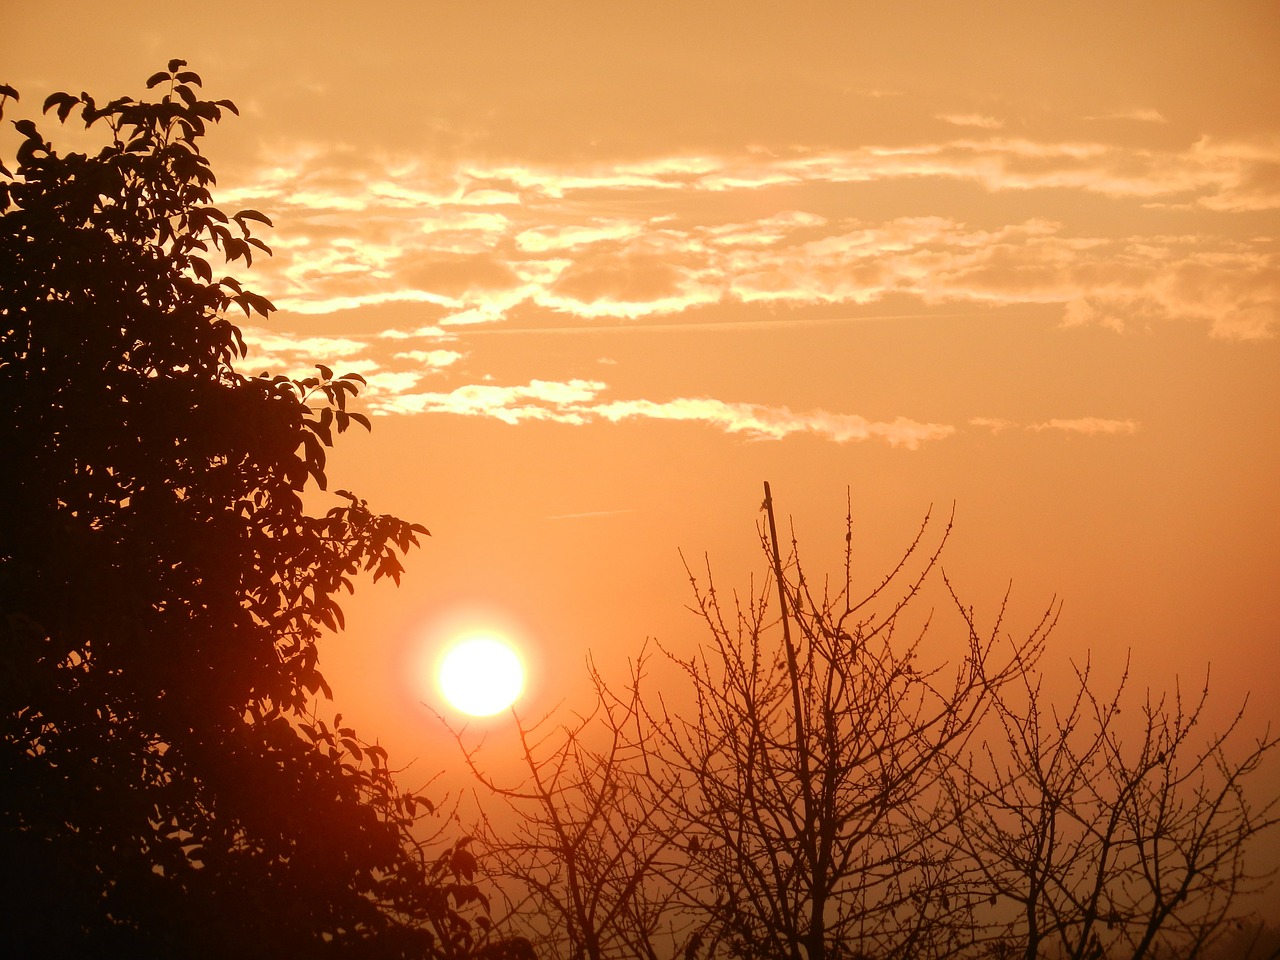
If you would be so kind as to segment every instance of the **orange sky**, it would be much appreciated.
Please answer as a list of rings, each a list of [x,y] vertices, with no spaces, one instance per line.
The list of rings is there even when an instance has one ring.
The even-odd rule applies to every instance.
[[[482,609],[520,633],[539,668],[528,711],[574,698],[588,649],[609,670],[651,636],[680,651],[701,639],[677,550],[696,560],[705,550],[726,585],[760,569],[754,529],[765,478],[818,568],[837,569],[846,489],[851,492],[864,576],[880,574],[931,503],[958,509],[947,569],[978,610],[993,608],[1011,577],[1016,623],[1031,623],[1055,593],[1066,601],[1054,648],[1063,662],[1090,650],[1111,677],[1131,647],[1139,684],[1200,679],[1209,661],[1223,708],[1254,691],[1254,721],[1280,721],[1280,247],[1280,16],[1273,2],[1134,3],[589,3],[225,3],[157,14],[154,4],[44,2],[5,12],[0,79],[20,89],[26,116],[53,90],[140,95],[144,77],[178,56],[243,109],[210,142],[224,208],[255,207],[273,217],[275,258],[245,276],[280,307],[247,366],[291,371],[316,360],[367,376],[375,429],[337,452],[329,477],[434,532],[400,590],[366,587],[349,603],[348,632],[322,653],[342,710],[424,771],[439,747],[412,676],[423,643]]]

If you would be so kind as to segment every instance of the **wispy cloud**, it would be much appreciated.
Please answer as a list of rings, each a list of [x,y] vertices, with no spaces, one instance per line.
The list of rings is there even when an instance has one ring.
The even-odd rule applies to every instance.
[[[253,326],[241,328],[250,353],[240,365],[243,371],[251,373],[263,370],[297,378],[315,375],[316,363],[326,363],[337,374],[356,373],[366,378],[366,388],[361,392],[366,402],[375,403],[382,398],[417,389],[423,382],[462,360],[466,353],[443,346],[454,342],[454,338],[445,331],[428,331],[427,341],[437,343],[426,349],[388,350],[383,338],[355,336],[304,336]],[[398,338],[388,342],[395,344],[404,342]]]
[[[715,426],[727,433],[743,435],[751,439],[781,439],[788,436],[806,434],[841,443],[874,439],[909,449],[917,449],[922,442],[944,438],[956,432],[952,425],[920,422],[901,417],[889,422],[877,422],[855,415],[831,413],[823,410],[795,413],[786,407],[772,407],[748,403],[733,403],[707,398],[680,398],[663,402],[644,400],[617,401],[596,406],[595,415],[614,422],[639,418],[700,422]]]
[[[468,384],[449,391],[435,392],[402,392],[372,397],[369,404],[371,412],[382,414],[413,414],[442,413],[467,416],[483,416],[514,424],[526,421],[543,421],[582,425],[591,419],[588,405],[606,385],[599,382],[574,379],[563,382],[535,380],[524,385],[504,386],[489,384]]]
[[[872,420],[862,416],[819,409],[796,412],[787,407],[701,396],[664,399],[610,398],[608,384],[598,379],[534,380],[515,385],[473,381],[424,390],[427,384],[448,376],[466,381],[468,374],[452,375],[468,354],[451,346],[450,335],[434,331],[440,341],[415,349],[386,349],[402,339],[343,337],[293,337],[250,327],[245,332],[252,349],[250,367],[300,377],[312,374],[316,360],[336,365],[336,373],[359,373],[368,381],[361,400],[373,415],[448,415],[489,418],[513,425],[530,421],[580,426],[646,420],[696,424],[750,441],[773,441],[805,436],[840,444],[870,441],[908,450],[955,435],[955,425],[898,417],[892,420]],[[1123,434],[1139,429],[1135,421],[1085,418],[1049,420],[1022,428],[1035,431],[1054,430],[1083,434]],[[1010,420],[974,417],[968,425],[1000,433],[1017,425]]]
[[[596,243],[623,240],[638,236],[644,231],[644,223],[637,221],[593,219],[583,224],[544,226],[527,229],[515,235],[514,242],[520,250],[536,253],[551,251],[580,250]]]
[[[855,415],[818,410],[796,413],[787,408],[701,397],[658,401],[643,399],[609,400],[601,398],[608,386],[603,382],[575,379],[559,382],[534,380],[522,385],[467,384],[448,391],[383,393],[371,398],[369,408],[379,414],[447,414],[493,418],[509,424],[537,421],[576,425],[649,419],[701,424],[749,440],[778,440],[802,434],[840,443],[875,440],[914,450],[924,442],[948,437],[956,431],[952,425],[920,422],[901,417],[889,422],[874,421]]]
[[[1009,420],[1001,418],[994,418],[980,417],[978,418],[971,418],[968,422],[970,426],[988,429],[993,434],[998,434],[1012,427],[1017,427],[1015,423]]]
[[[1035,431],[1053,430],[1086,435],[1124,435],[1137,433],[1140,425],[1135,421],[1086,417],[1073,419],[1054,419],[1030,425],[1028,429]]]
[[[1098,435],[1132,435],[1140,429],[1140,423],[1131,419],[1122,420],[1091,417],[1068,419],[1053,419],[1021,426],[1014,421],[1002,418],[979,417],[970,419],[968,425],[981,429],[987,429],[994,435],[1010,430],[1019,430],[1035,432],[1054,431],[1091,436]]]
[[[1145,123],[1167,124],[1169,120],[1159,111],[1152,108],[1136,108],[1130,110],[1113,112],[1104,114],[1085,116],[1085,120],[1127,120]]]
[[[1002,128],[1005,124],[997,118],[980,114],[937,114],[936,118],[952,125],[966,127],[973,127],[992,130]]]
[[[510,219],[525,221],[532,205],[584,196],[756,190],[781,184],[846,183],[928,178],[974,182],[992,191],[1062,189],[1144,199],[1181,197],[1211,206],[1232,194],[1238,185],[1280,160],[1280,144],[1272,140],[1234,141],[1206,136],[1181,149],[1158,146],[1141,147],[1099,140],[1044,140],[991,133],[942,140],[837,150],[815,150],[793,147],[775,152],[759,149],[736,154],[667,156],[631,161],[549,166],[465,163],[453,168],[429,169],[415,162],[377,162],[321,146],[300,147],[245,175],[243,185],[219,192],[220,200],[229,205],[272,198],[274,205],[338,224],[341,214],[392,216],[396,211],[412,213],[423,232],[434,234],[437,243],[470,245],[479,237],[510,234]],[[996,131],[1004,127],[1001,119],[984,114],[951,112],[935,115],[944,122],[976,131]],[[1165,122],[1158,110],[1142,109],[1089,118],[1122,118],[1151,123]],[[626,222],[600,219],[595,231],[627,230]],[[525,241],[536,245],[541,235],[534,231]]]

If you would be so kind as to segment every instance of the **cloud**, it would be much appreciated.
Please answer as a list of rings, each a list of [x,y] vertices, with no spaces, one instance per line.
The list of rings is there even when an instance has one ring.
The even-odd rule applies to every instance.
[[[1087,417],[1074,419],[1054,419],[1031,425],[1027,429],[1035,431],[1053,430],[1088,435],[1116,435],[1136,433],[1140,427],[1139,423],[1130,419],[1122,420]]]
[[[954,114],[935,114],[935,118],[956,126],[975,127],[985,129],[1001,129],[1004,125],[1003,121],[993,117],[977,114]]]
[[[458,415],[491,417],[510,424],[531,420],[576,424],[588,423],[589,415],[583,408],[606,386],[601,382],[574,379],[564,382],[535,380],[521,386],[500,386],[485,384],[470,384],[445,392],[402,393],[373,398],[369,405],[371,412],[382,414],[409,414],[446,413]]]
[[[434,350],[416,350],[400,352],[395,354],[395,359],[407,359],[424,365],[428,367],[437,369],[451,366],[465,355],[455,350],[436,349]]]
[[[1193,153],[1196,157],[1213,158],[1204,162],[1225,161],[1230,165],[1223,173],[1223,187],[1218,191],[1196,198],[1196,204],[1207,209],[1220,212],[1243,212],[1280,209],[1280,140],[1266,143],[1226,141],[1205,137],[1195,143]]]
[[[710,398],[680,398],[664,401],[640,399],[603,401],[599,396],[607,387],[603,382],[575,379],[559,382],[534,379],[524,385],[471,384],[440,392],[380,394],[369,401],[371,411],[380,414],[446,414],[489,417],[510,424],[537,421],[578,425],[646,419],[697,423],[752,440],[779,440],[795,435],[808,435],[840,443],[875,440],[914,451],[924,442],[952,436],[956,428],[947,424],[924,423],[900,417],[890,422],[871,421],[858,415],[831,413],[823,410],[795,413],[788,408],[749,403],[733,403]]]
[[[651,157],[643,160],[551,166],[470,163],[426,169],[416,162],[372,161],[347,150],[315,145],[297,148],[244,175],[241,185],[219,191],[219,200],[226,205],[267,201],[272,209],[310,220],[359,213],[365,217],[417,218],[422,229],[433,233],[496,234],[509,232],[508,219],[520,220],[531,205],[583,195],[722,192],[728,190],[758,190],[784,183],[891,181],[925,177],[975,182],[993,191],[1067,188],[1091,193],[1148,198],[1194,194],[1196,202],[1214,203],[1215,196],[1229,192],[1253,165],[1280,162],[1280,145],[1273,138],[1234,142],[1205,136],[1187,148],[1147,147],[1096,140],[1043,140],[993,135],[892,145],[869,145],[841,150],[791,148],[775,153],[756,149],[737,154]],[[946,123],[977,131],[997,131],[1003,121],[984,114],[949,112],[935,115]],[[1163,124],[1159,111],[1139,109],[1090,119],[1122,118]],[[626,229],[627,221],[597,220],[596,230]],[[525,239],[532,245],[542,241],[537,231]],[[544,226],[524,224],[519,233]]]
[[[644,400],[618,401],[597,406],[593,411],[596,415],[612,422],[640,418],[699,422],[715,426],[729,434],[741,434],[751,439],[778,439],[797,434],[808,434],[840,443],[873,439],[916,450],[922,442],[944,438],[954,433],[956,429],[950,425],[919,422],[900,417],[891,422],[875,422],[856,415],[835,414],[820,410],[796,414],[786,407],[770,407],[758,404],[732,403],[706,398],[680,398],[663,402]]]
[[[1007,419],[997,418],[989,418],[981,417],[979,418],[972,418],[968,421],[969,425],[990,430],[993,435],[998,434],[1017,425]]]
[[[642,223],[634,221],[613,221],[593,219],[587,223],[579,225],[551,225],[527,229],[515,235],[514,242],[519,249],[534,253],[580,249],[597,243],[621,240],[640,235],[643,229]]]
[[[1138,421],[1087,417],[1072,419],[1053,419],[1025,426],[1020,429],[1034,432],[1055,431],[1085,435],[1130,435],[1136,433],[1140,428]],[[988,429],[994,436],[1011,429],[1019,429],[1017,422],[1006,419],[979,417],[968,420],[970,426]]]
[[[338,295],[326,297],[294,298],[277,304],[292,313],[308,315],[321,315],[392,303],[420,303],[447,306],[456,305],[457,301],[425,291],[413,289],[403,290],[385,290],[355,295]]]
[[[678,397],[666,400],[606,398],[607,384],[601,380],[575,378],[566,380],[530,379],[526,384],[466,383],[447,389],[422,390],[425,380],[454,369],[466,355],[463,351],[429,344],[421,348],[386,351],[387,338],[325,337],[295,338],[250,327],[246,338],[258,348],[254,355],[274,372],[299,377],[312,374],[316,358],[342,361],[339,373],[358,372],[368,381],[361,397],[366,409],[374,415],[447,414],[495,419],[511,425],[533,421],[579,426],[645,420],[694,423],[751,441],[776,441],[803,435],[840,444],[874,441],[909,450],[956,434],[955,426],[900,417],[885,421],[820,409],[796,412],[785,406],[727,401],[711,397]],[[1033,431],[1056,430],[1082,434],[1132,433],[1139,427],[1134,421],[1086,418],[1051,420],[1025,428]],[[973,418],[968,424],[1000,433],[1016,425],[1010,421],[991,418]]]
[[[1109,268],[1100,261],[1095,269],[1078,275],[1078,288],[1093,312],[1111,325],[1117,325],[1122,314],[1148,322],[1162,318],[1208,321],[1210,334],[1225,339],[1254,340],[1272,337],[1280,328],[1280,252],[1275,241],[1267,238],[1231,243],[1213,238],[1158,238],[1100,249],[1099,253],[1114,258]]]
[[[1070,327],[1093,325],[1108,327],[1119,332],[1123,331],[1125,324],[1123,318],[1116,314],[1108,313],[1096,302],[1091,302],[1088,298],[1078,297],[1065,304],[1062,322],[1063,326]]]
[[[593,256],[589,254],[567,267],[545,291],[533,297],[536,304],[584,318],[614,317],[632,319],[644,316],[676,313],[722,300],[722,284],[704,282],[697,267],[679,263],[676,256],[664,255],[660,248],[653,250],[626,250]]]
[[[1268,339],[1274,336],[1277,328],[1277,309],[1274,303],[1264,305],[1247,306],[1241,309],[1229,309],[1213,316],[1210,331],[1213,336],[1223,339],[1236,340],[1257,340]]]
[[[388,355],[383,336],[301,336],[250,326],[241,329],[249,350],[247,358],[238,365],[245,372],[265,371],[298,379],[315,375],[317,363],[324,363],[334,369],[335,374],[357,373],[366,378],[366,385],[361,391],[362,400],[373,410],[387,398],[417,389],[424,379],[452,366],[466,355],[462,352],[437,346],[430,349],[401,350]],[[389,342],[398,343],[408,339],[425,340],[429,343],[452,342],[451,336],[433,328],[426,328],[419,337],[404,336],[394,338]]]
[[[1138,108],[1130,110],[1114,112],[1100,115],[1091,115],[1083,118],[1087,120],[1127,120],[1145,123],[1167,124],[1169,122],[1160,111],[1152,108]]]
[[[267,356],[300,355],[337,359],[359,355],[366,347],[366,343],[362,338],[334,336],[306,336],[283,333],[256,326],[242,325],[240,331],[252,348],[254,354]]]
[[[1273,237],[1241,242],[1202,229],[1183,235],[1080,233],[1043,216],[978,227],[947,213],[883,218],[851,216],[839,186],[922,180],[950,181],[994,192],[1053,190],[1106,196],[1121,207],[1115,223],[1138,224],[1155,209],[1229,215],[1280,208],[1280,143],[1202,139],[1181,150],[1129,147],[1098,141],[1048,141],[981,133],[988,119],[976,114],[940,114],[972,128],[977,136],[836,151],[755,149],[735,155],[663,156],[623,163],[534,166],[464,164],[429,169],[416,162],[373,161],[319,148],[297,150],[263,172],[257,194],[241,189],[233,195],[275,215],[281,231],[275,259],[263,262],[258,286],[286,312],[319,315],[394,304],[420,306],[425,314],[415,327],[466,328],[539,313],[558,322],[636,322],[721,305],[765,303],[781,308],[821,304],[855,306],[907,295],[925,304],[1061,304],[1066,326],[1103,325],[1121,330],[1165,320],[1196,320],[1217,338],[1262,339],[1280,331],[1280,253]]]

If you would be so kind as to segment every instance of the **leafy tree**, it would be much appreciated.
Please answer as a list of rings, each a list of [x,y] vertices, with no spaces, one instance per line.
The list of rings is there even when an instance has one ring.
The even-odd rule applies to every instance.
[[[479,782],[515,815],[517,826],[495,831],[483,820],[477,831],[518,907],[509,920],[563,955],[600,960],[653,960],[655,942],[685,958],[824,960],[835,958],[1123,957],[1200,956],[1231,931],[1237,897],[1257,885],[1244,858],[1250,842],[1280,818],[1277,800],[1253,801],[1250,788],[1280,742],[1273,734],[1242,739],[1242,713],[1219,735],[1199,734],[1205,698],[1149,698],[1120,720],[1124,683],[1104,697],[1084,667],[1067,708],[1058,711],[1043,693],[1039,663],[1058,611],[1054,604],[1021,636],[1008,636],[1004,601],[985,629],[939,567],[951,522],[928,548],[929,519],[884,579],[859,592],[852,576],[852,520],[846,516],[844,577],[814,587],[793,548],[783,563],[767,484],[761,542],[769,571],[761,586],[729,602],[709,575],[690,578],[710,640],[696,653],[665,658],[686,683],[648,684],[643,659],[620,695],[596,676],[596,710],[555,730],[518,725],[524,752],[524,782],[500,785],[485,773],[476,747],[463,747]],[[956,627],[948,633],[929,603],[937,599]]]
[[[246,346],[228,313],[268,315],[273,304],[221,271],[270,250],[253,232],[271,221],[254,209],[227,215],[212,204],[213,173],[199,145],[207,129],[235,105],[199,97],[200,77],[175,59],[146,84],[159,94],[150,102],[55,93],[43,105],[64,123],[74,114],[107,141],[96,154],[58,153],[30,119],[19,119],[15,169],[0,164],[0,682],[0,937],[15,956],[455,956],[473,946],[473,930],[458,908],[480,900],[466,843],[430,854],[414,825],[432,809],[425,796],[398,789],[382,748],[315,714],[316,697],[330,691],[318,667],[317,637],[343,623],[337,595],[363,572],[400,582],[401,557],[427,530],[373,510],[345,490],[323,515],[309,515],[299,494],[310,485],[325,489],[325,451],[337,433],[369,421],[346,407],[363,379],[317,366],[318,375],[299,380],[236,372]],[[0,114],[17,93],[0,86]]]

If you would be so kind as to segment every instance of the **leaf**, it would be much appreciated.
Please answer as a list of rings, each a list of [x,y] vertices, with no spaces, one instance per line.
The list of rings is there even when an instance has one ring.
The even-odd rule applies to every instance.
[[[473,901],[484,903],[484,898],[478,888],[473,884],[467,884],[465,885],[455,885],[452,891],[456,907],[462,907]]]
[[[319,370],[321,375],[324,380],[331,380],[333,376],[332,369],[326,365],[322,364],[315,364],[316,368]]]
[[[333,420],[333,410],[326,406],[321,412],[320,418],[316,420],[308,418],[304,420],[304,425],[314,433],[326,446],[333,447],[331,424]]]
[[[260,222],[273,227],[273,223],[271,219],[257,210],[248,209],[239,211],[234,217],[238,220],[251,220]]]
[[[170,74],[176,73],[176,71],[180,68],[187,65],[186,60],[176,59],[171,59],[168,63],[168,70]]]
[[[58,105],[57,115],[60,122],[65,122],[74,106],[80,102],[78,98],[70,94],[64,92],[51,94],[45,101],[41,113],[48,113],[51,106]]]
[[[265,317],[277,308],[266,298],[248,291],[243,291],[230,300],[245,311],[246,318],[250,315],[251,309]]]
[[[182,83],[193,83],[198,86],[202,86],[202,82],[200,76],[196,73],[192,71],[185,71],[177,74],[177,80]]]
[[[460,843],[454,851],[450,859],[450,871],[468,881],[473,880],[477,864],[475,857],[464,847],[464,843]]]
[[[18,92],[12,87],[6,84],[0,84],[0,96],[7,96],[19,102],[20,99]]]
[[[242,295],[253,308],[256,312],[265,317],[276,309],[273,303],[265,297],[246,291]]]
[[[157,72],[149,77],[146,83],[147,89],[151,89],[160,84],[170,79],[170,74],[166,72]]]

